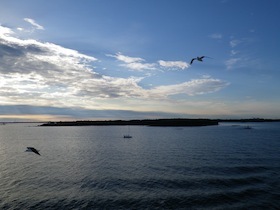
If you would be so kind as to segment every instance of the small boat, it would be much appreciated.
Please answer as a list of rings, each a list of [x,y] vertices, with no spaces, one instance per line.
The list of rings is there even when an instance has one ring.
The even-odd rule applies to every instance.
[[[132,138],[132,136],[128,135],[124,135],[123,138]]]
[[[128,131],[127,134],[124,135],[123,138],[133,138],[131,137],[133,136],[129,135],[130,131],[130,126],[127,127]]]

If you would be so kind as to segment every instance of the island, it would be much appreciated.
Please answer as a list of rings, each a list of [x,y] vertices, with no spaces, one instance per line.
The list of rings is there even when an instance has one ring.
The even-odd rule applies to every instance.
[[[41,125],[39,126],[117,126],[115,125],[122,126],[132,125],[145,126],[162,126],[175,127],[196,126],[203,126],[218,125],[220,121],[216,120],[206,119],[184,119],[181,118],[177,119],[159,119],[131,120],[105,120],[93,121],[89,120],[83,121],[68,121],[52,122],[48,122]]]
[[[70,121],[48,122],[41,122],[44,123],[38,126],[112,126],[116,125],[121,126],[135,125],[142,126],[165,126],[172,127],[172,126],[176,127],[204,126],[219,125],[219,123],[228,122],[232,122],[249,123],[253,122],[257,123],[257,122],[261,123],[266,122],[280,122],[280,119],[265,119],[261,118],[239,119],[211,119],[201,118],[197,119],[181,118],[174,118],[170,119],[154,119],[132,120],[94,120],[74,121]]]

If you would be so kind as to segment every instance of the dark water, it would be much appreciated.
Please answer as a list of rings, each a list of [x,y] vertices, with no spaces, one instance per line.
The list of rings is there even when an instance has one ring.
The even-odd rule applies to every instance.
[[[128,128],[119,126],[97,127],[37,127],[33,124],[9,124],[0,126],[0,209],[280,209],[280,123],[264,123],[252,124],[253,129],[244,129],[244,124],[235,125],[229,124],[222,124],[218,126],[186,128],[130,126],[131,139],[124,139],[122,135],[127,134]],[[24,152],[27,146],[33,146],[40,150],[41,156],[31,153]]]

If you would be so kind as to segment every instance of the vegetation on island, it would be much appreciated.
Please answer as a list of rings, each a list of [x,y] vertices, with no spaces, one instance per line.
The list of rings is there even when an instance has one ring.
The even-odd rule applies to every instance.
[[[146,120],[118,120],[98,121],[72,121],[50,122],[42,124],[41,126],[103,126],[122,125],[131,125],[152,126],[201,126],[218,125],[218,120],[204,119],[158,119],[154,120],[148,119],[144,119]]]

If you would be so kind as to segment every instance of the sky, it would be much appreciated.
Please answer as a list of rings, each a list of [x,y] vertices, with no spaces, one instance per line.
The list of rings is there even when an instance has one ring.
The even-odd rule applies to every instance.
[[[280,71],[279,67],[280,43],[280,0],[274,0],[134,0],[84,0],[80,1],[68,0],[0,0],[0,121],[50,121],[83,120],[146,119],[173,118],[280,118]],[[202,63],[195,59],[191,66],[190,61],[199,56],[205,56]]]

